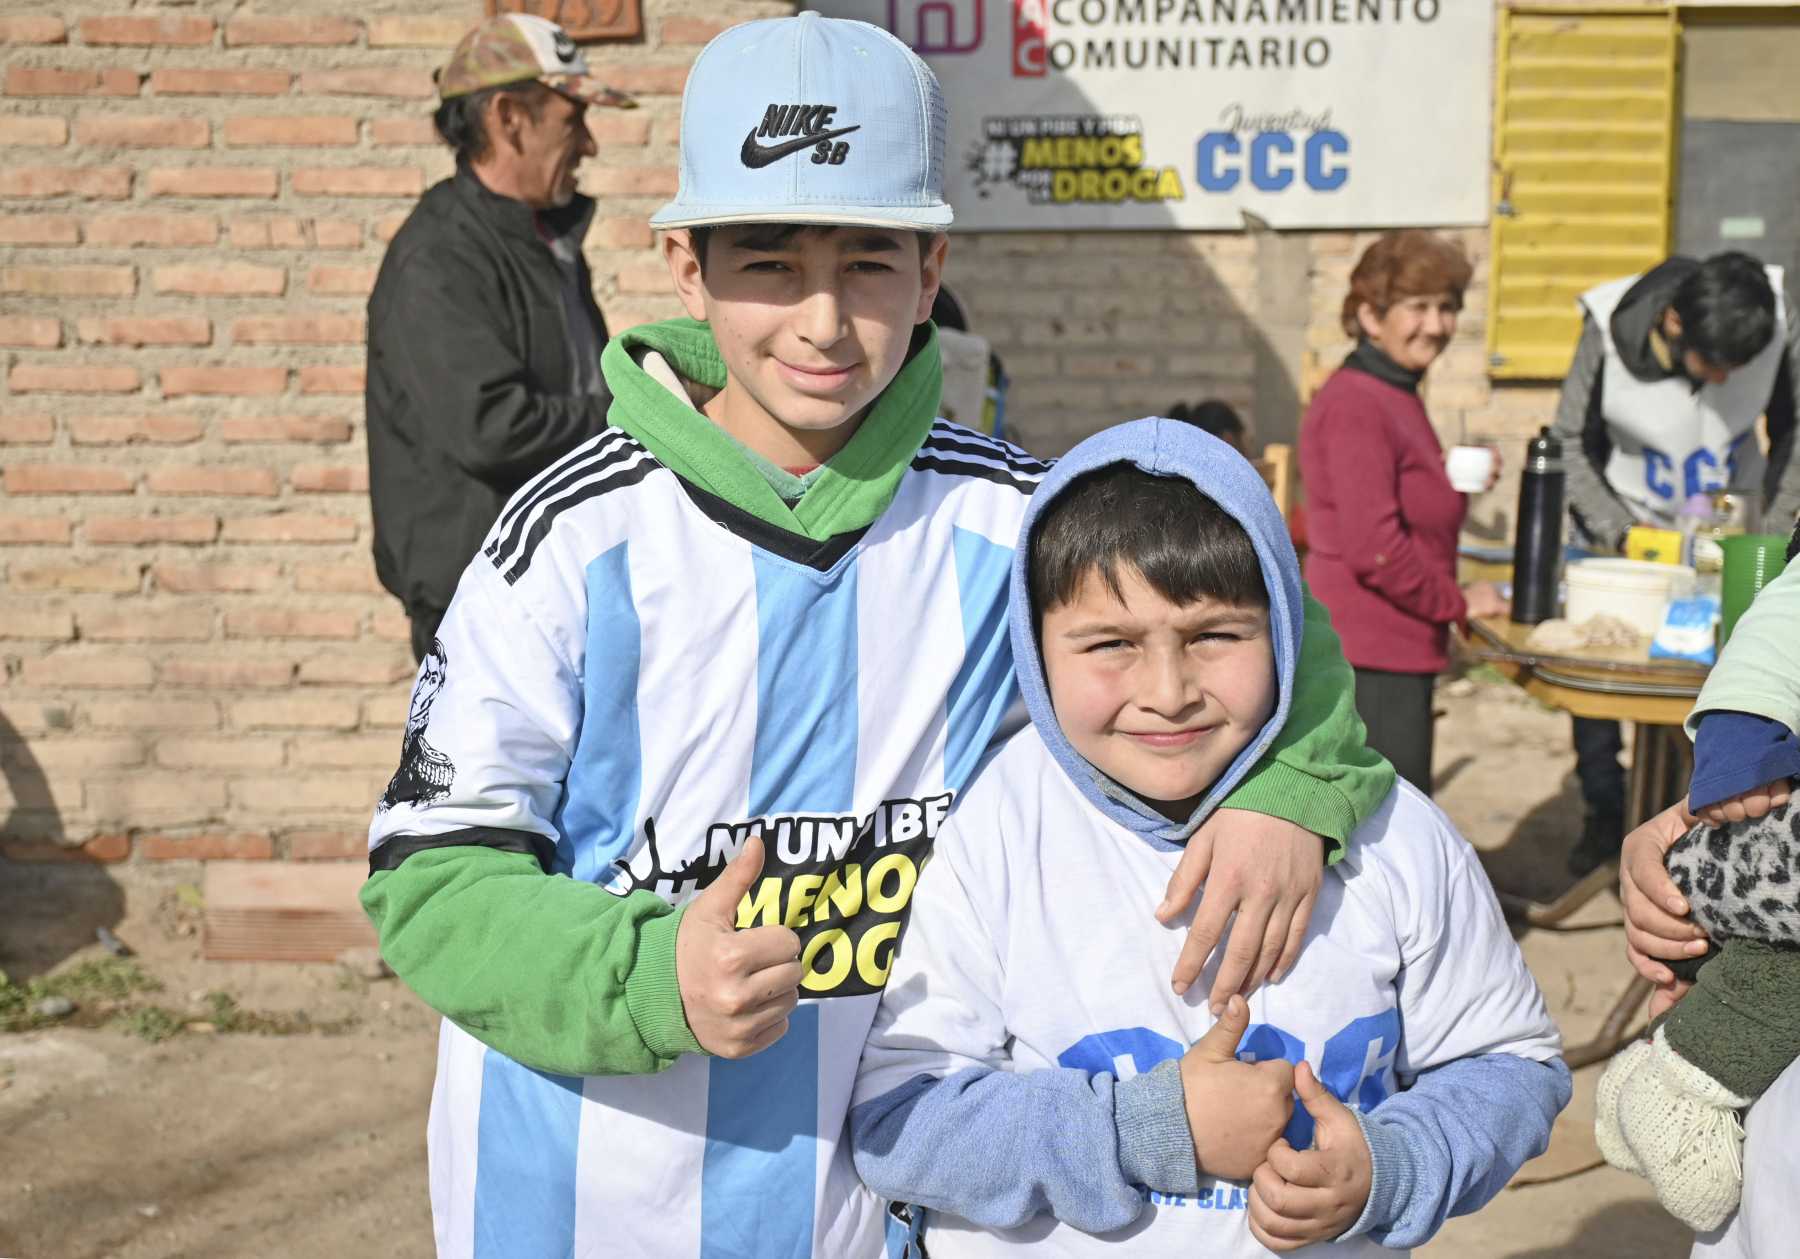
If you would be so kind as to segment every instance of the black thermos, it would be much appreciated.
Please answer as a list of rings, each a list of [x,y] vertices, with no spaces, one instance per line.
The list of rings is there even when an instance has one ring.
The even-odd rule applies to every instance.
[[[1511,620],[1523,624],[1536,624],[1556,615],[1557,598],[1563,542],[1564,474],[1561,443],[1546,426],[1529,443],[1519,490],[1512,581]]]

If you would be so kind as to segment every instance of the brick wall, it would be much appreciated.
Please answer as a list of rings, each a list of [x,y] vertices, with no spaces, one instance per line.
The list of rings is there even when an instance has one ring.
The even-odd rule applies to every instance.
[[[361,401],[363,308],[384,245],[418,193],[450,168],[430,132],[431,72],[480,5],[409,0],[154,3],[0,0],[0,770],[0,853],[14,859],[335,858],[361,855],[368,809],[394,766],[412,671],[405,619],[371,572]],[[1368,235],[1096,234],[957,236],[949,275],[1015,376],[1009,423],[1023,443],[1052,454],[1099,425],[1214,393],[1250,408],[1265,436],[1291,436],[1302,396],[1347,349],[1335,320],[1348,269]],[[679,92],[693,52],[730,20],[791,11],[783,0],[646,0],[644,41],[589,50],[609,80],[641,96],[643,109],[595,114],[600,153],[583,182],[604,204],[587,246],[603,308],[614,327],[677,313],[643,220],[674,188]],[[1490,390],[1481,371],[1482,270],[1462,333],[1430,381],[1429,404],[1445,433],[1518,438],[1548,415],[1544,390]],[[1479,256],[1484,233],[1462,233]]]

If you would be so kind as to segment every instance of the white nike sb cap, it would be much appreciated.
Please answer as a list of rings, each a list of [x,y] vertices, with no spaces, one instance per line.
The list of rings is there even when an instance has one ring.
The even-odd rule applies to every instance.
[[[683,98],[678,195],[649,219],[655,229],[761,222],[872,226],[906,230],[944,229],[952,223],[952,209],[942,198],[947,112],[933,71],[896,37],[866,22],[825,18],[809,10],[796,16],[750,22],[726,30],[702,49],[690,73]]]

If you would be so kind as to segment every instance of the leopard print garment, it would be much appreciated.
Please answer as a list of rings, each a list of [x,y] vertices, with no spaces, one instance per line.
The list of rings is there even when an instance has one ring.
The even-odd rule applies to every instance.
[[[1800,806],[1791,800],[1762,818],[1714,828],[1700,823],[1670,849],[1665,860],[1672,880],[1691,904],[1693,921],[1717,941],[1730,937],[1747,937],[1775,943],[1800,945]]]

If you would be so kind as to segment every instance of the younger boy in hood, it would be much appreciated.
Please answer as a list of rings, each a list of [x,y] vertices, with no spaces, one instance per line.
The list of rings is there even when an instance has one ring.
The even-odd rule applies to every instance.
[[[1217,439],[1170,419],[1145,419],[1084,441],[1048,474],[1028,507],[1013,568],[1011,627],[1019,679],[1033,720],[974,781],[940,835],[861,1063],[850,1122],[856,1169],[879,1194],[924,1206],[932,1259],[1036,1249],[1059,1255],[1115,1253],[1250,1255],[1337,1240],[1350,1251],[1423,1244],[1448,1216],[1478,1209],[1546,1142],[1571,1089],[1556,1030],[1469,846],[1424,795],[1399,783],[1328,873],[1300,960],[1290,973],[1214,1017],[1200,998],[1175,996],[1161,980],[1181,936],[1141,931],[1133,908],[1160,886],[1194,828],[1265,750],[1286,720],[1303,626],[1298,565],[1279,515],[1251,466]]]

